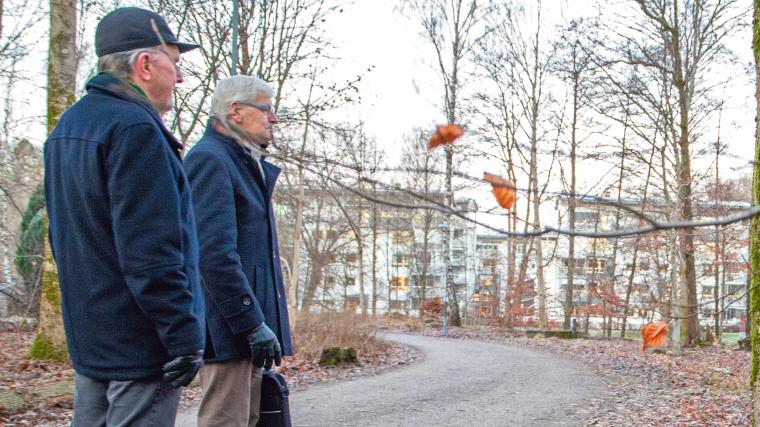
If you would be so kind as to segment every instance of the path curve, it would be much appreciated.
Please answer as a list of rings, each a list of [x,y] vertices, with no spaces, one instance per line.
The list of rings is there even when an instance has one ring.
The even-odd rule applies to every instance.
[[[552,354],[515,346],[468,340],[460,340],[402,334],[388,334],[387,339],[417,348],[423,355],[422,359],[409,366],[375,376],[358,378],[351,381],[318,384],[291,394],[290,402],[293,426],[514,426],[583,425],[587,422],[584,401],[602,395],[606,390],[603,380],[582,365]],[[183,412],[178,415],[177,426],[195,427],[194,412]]]

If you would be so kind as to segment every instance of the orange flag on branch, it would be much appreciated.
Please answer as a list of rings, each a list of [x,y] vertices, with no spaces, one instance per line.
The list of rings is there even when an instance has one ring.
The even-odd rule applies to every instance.
[[[668,332],[668,326],[666,322],[661,321],[659,322],[651,323],[643,326],[641,330],[643,341],[642,351],[645,351],[649,348],[656,348],[661,346],[666,340]]]
[[[439,126],[436,131],[431,137],[429,141],[429,149],[432,149],[440,145],[447,144],[451,143],[458,138],[463,135],[464,131],[461,127],[455,124],[451,123],[450,124],[444,125]]]
[[[484,172],[484,180],[492,184],[492,190],[499,205],[506,209],[510,209],[516,200],[515,185],[510,181],[504,179],[496,175]]]

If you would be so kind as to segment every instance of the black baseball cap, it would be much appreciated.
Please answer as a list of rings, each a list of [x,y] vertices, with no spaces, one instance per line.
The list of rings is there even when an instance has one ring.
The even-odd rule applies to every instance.
[[[135,7],[125,7],[114,10],[101,19],[96,29],[95,42],[96,53],[98,57],[108,54],[127,51],[142,48],[147,48],[162,45],[161,40],[156,33],[156,29],[166,44],[176,45],[181,53],[200,47],[198,45],[178,42],[175,36],[168,26],[164,18],[155,12]],[[155,22],[155,30],[152,22]]]

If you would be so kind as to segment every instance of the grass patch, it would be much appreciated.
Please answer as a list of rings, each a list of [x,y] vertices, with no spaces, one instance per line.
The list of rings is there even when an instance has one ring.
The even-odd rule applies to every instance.
[[[746,333],[742,332],[736,333],[726,332],[721,333],[721,341],[722,343],[730,346],[737,345],[737,341],[746,337]]]
[[[625,339],[630,339],[641,340],[641,330],[637,329],[636,330],[626,329]],[[606,336],[606,330],[598,329],[589,329],[588,335],[592,337],[602,337]],[[611,334],[611,338],[620,338],[620,329],[612,329]],[[578,331],[583,332],[582,328],[579,328]]]
[[[378,325],[379,328],[389,330],[398,330],[410,332],[423,332],[426,326],[431,326],[434,322],[434,320],[429,318],[423,319],[416,317],[405,316],[397,313],[393,313],[391,314],[378,317],[374,320],[374,324]]]
[[[296,321],[293,335],[297,352],[305,358],[313,360],[319,359],[323,349],[331,347],[353,347],[359,355],[375,353],[389,348],[389,344],[376,336],[378,329],[370,320],[350,313],[299,313]]]

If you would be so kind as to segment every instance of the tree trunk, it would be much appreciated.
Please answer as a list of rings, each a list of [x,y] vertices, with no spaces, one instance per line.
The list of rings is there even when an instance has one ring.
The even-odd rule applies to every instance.
[[[571,132],[571,152],[570,156],[571,164],[571,174],[570,193],[568,210],[569,222],[569,228],[574,231],[576,223],[576,161],[577,139],[578,101],[579,81],[580,77],[578,73],[574,73],[573,90],[573,106]],[[575,244],[575,236],[570,235],[569,238],[569,243],[567,263],[568,264],[567,285],[564,309],[564,319],[563,326],[565,330],[570,329],[574,308],[573,300],[574,286]]]
[[[632,258],[632,266],[630,274],[628,278],[628,283],[626,289],[626,294],[624,304],[625,310],[622,321],[621,338],[625,338],[627,318],[628,316],[628,308],[633,287],[634,280],[637,267],[637,263],[640,241],[640,237],[636,237],[634,244],[634,250]],[[647,207],[648,193],[653,167],[653,161],[655,150],[652,150],[648,164],[647,175],[645,181],[642,198],[641,211],[646,212]]]
[[[681,356],[682,340],[682,335],[681,331],[682,325],[682,318],[684,315],[684,311],[679,303],[679,292],[681,276],[677,273],[681,270],[677,270],[678,260],[678,240],[677,232],[670,233],[670,255],[671,295],[670,299],[671,305],[671,315],[673,318],[673,325],[672,338],[673,342],[672,349],[673,355]]]
[[[47,120],[48,134],[52,131],[63,112],[75,102],[77,64],[76,47],[76,2],[72,0],[50,0],[50,36],[48,58],[48,79]],[[30,351],[31,356],[44,359],[48,358],[59,359],[66,357],[66,342],[63,330],[63,320],[61,316],[61,299],[56,269],[48,243],[47,225],[46,229],[44,257],[42,295],[40,302],[40,317],[37,335]]]
[[[752,324],[751,329],[752,365],[750,380],[753,390],[752,401],[753,405],[752,412],[753,426],[760,422],[760,384],[757,380],[760,361],[760,318],[760,217],[754,217],[751,222],[750,239],[750,261],[751,265],[750,300],[748,311]],[[753,205],[760,203],[760,0],[753,0],[753,41],[752,45],[755,65],[756,86],[755,90],[756,110],[756,126],[752,194]]]
[[[301,311],[308,313],[314,303],[317,296],[317,293],[323,280],[323,271],[327,263],[324,260],[322,254],[317,254],[311,257],[311,265],[308,273],[308,277],[301,303]]]
[[[38,330],[29,352],[30,356],[37,359],[63,361],[68,358],[65,335],[61,311],[61,294],[56,269],[48,239],[44,238],[44,256],[39,324]],[[46,231],[48,222],[45,214],[44,221]]]
[[[358,277],[359,287],[359,302],[362,316],[367,316],[367,302],[365,296],[365,287],[364,256],[364,242],[361,233],[361,224],[359,223],[359,230],[355,230],[355,234],[357,246]],[[360,206],[359,213],[359,221],[361,221],[363,210]]]
[[[678,142],[680,158],[677,176],[678,180],[678,200],[680,219],[684,221],[692,221],[692,204],[691,199],[692,191],[690,159],[690,129],[689,125],[691,102],[690,90],[686,86],[690,83],[685,80],[684,66],[681,49],[681,36],[679,20],[678,2],[674,2],[672,34],[673,39],[670,45],[672,50],[674,73],[674,84],[678,93],[679,117],[679,138]],[[680,302],[684,319],[683,344],[689,346],[696,344],[699,340],[699,332],[698,328],[695,261],[694,246],[694,227],[686,227],[679,230],[679,239],[681,255],[680,274],[681,289]]]
[[[298,164],[298,198],[296,204],[296,216],[293,234],[292,253],[288,291],[289,315],[291,326],[294,326],[298,316],[298,304],[297,293],[301,247],[301,231],[303,224],[303,220],[305,200],[305,181],[303,159],[305,155],[308,139],[311,121],[311,115],[308,108],[306,107],[304,127],[300,150],[300,158]],[[309,93],[307,100],[307,105],[310,105],[314,86],[314,80],[312,77]]]
[[[530,173],[530,178],[532,182],[533,200],[533,227],[535,231],[541,229],[540,214],[540,200],[538,188],[537,155],[537,121],[538,109],[537,102],[534,102],[533,117],[531,136]],[[535,246],[536,250],[535,255],[537,283],[538,313],[539,323],[539,327],[544,329],[548,328],[548,321],[546,309],[546,295],[543,265],[543,261],[542,240],[540,236],[536,238]]]
[[[377,219],[378,211],[377,204],[373,204],[372,213],[372,273],[371,271],[372,281],[371,312],[373,317],[376,316],[377,302],[377,252],[378,230],[378,223]],[[376,196],[376,186],[373,190]]]

